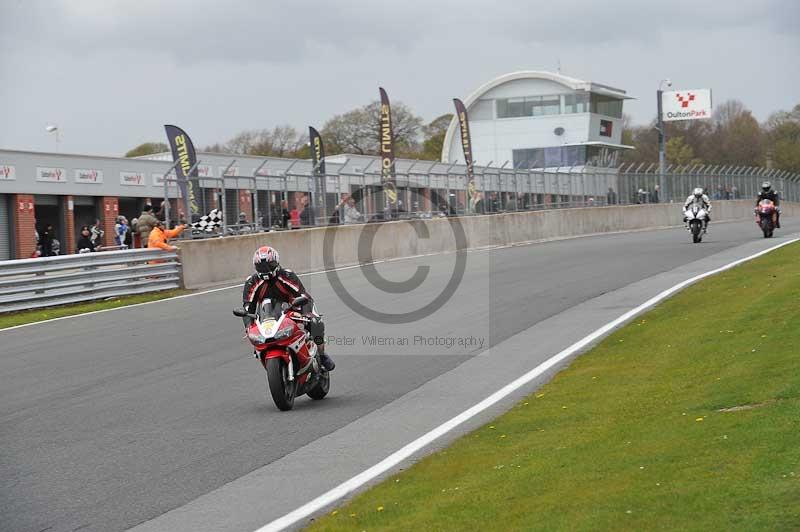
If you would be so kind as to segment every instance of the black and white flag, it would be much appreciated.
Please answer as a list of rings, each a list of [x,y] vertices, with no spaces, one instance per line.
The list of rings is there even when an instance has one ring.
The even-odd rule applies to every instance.
[[[209,214],[201,217],[199,221],[192,223],[191,226],[194,229],[206,232],[212,232],[216,229],[222,227],[222,212],[218,209],[212,209]]]

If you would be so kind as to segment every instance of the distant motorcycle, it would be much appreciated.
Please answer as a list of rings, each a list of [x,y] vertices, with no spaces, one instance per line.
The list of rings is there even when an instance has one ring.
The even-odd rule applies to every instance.
[[[758,204],[755,210],[756,214],[756,222],[761,229],[765,238],[772,238],[776,223],[777,211],[774,202],[768,199],[762,199]]]
[[[330,387],[330,374],[322,368],[319,359],[317,346],[304,325],[309,320],[298,311],[309,299],[301,295],[284,308],[275,304],[269,298],[263,301],[255,314],[248,314],[244,308],[233,309],[233,315],[240,317],[251,317],[253,321],[246,331],[247,337],[254,347],[255,356],[266,370],[268,386],[272,398],[278,408],[283,411],[292,410],[296,396],[306,394],[312,399],[321,400],[328,394]]]
[[[706,210],[698,203],[692,203],[684,214],[688,228],[692,235],[693,243],[700,243],[702,240],[703,229],[705,225],[707,214]]]

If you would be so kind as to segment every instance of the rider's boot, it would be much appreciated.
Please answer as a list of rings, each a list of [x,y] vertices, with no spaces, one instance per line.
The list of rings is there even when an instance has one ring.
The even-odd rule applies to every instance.
[[[329,372],[334,370],[336,365],[332,359],[325,351],[325,344],[321,344],[317,346],[319,355],[320,363],[323,368],[324,369]]]

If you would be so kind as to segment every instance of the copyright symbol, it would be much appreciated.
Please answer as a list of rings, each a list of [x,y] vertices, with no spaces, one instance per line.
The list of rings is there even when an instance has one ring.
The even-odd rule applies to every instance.
[[[459,217],[447,217],[446,219],[455,242],[456,258],[452,273],[444,289],[430,302],[418,309],[409,312],[397,313],[387,313],[369,307],[356,299],[343,285],[336,269],[335,258],[335,242],[338,229],[334,226],[328,226],[325,232],[323,243],[323,260],[328,280],[336,293],[346,306],[361,316],[376,322],[390,324],[402,324],[417,321],[431,315],[440,309],[454,294],[463,278],[466,267],[467,239]],[[357,247],[357,254],[361,270],[366,280],[374,287],[388,294],[407,294],[420,287],[428,276],[430,266],[418,266],[414,274],[404,281],[393,281],[385,278],[376,270],[372,252],[374,240],[380,229],[381,224],[361,224]],[[424,220],[411,220],[407,222],[414,230],[418,239],[428,239],[430,235],[428,225]],[[430,191],[432,205],[448,205],[434,189]],[[352,193],[350,197],[359,198],[358,208],[363,206],[364,192],[360,190]]]

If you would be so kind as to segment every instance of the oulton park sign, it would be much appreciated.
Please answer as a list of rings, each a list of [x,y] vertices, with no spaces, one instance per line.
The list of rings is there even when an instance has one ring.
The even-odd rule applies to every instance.
[[[711,118],[712,110],[712,98],[710,89],[695,89],[693,90],[687,90],[663,92],[662,97],[662,116],[664,121],[690,120]]]

